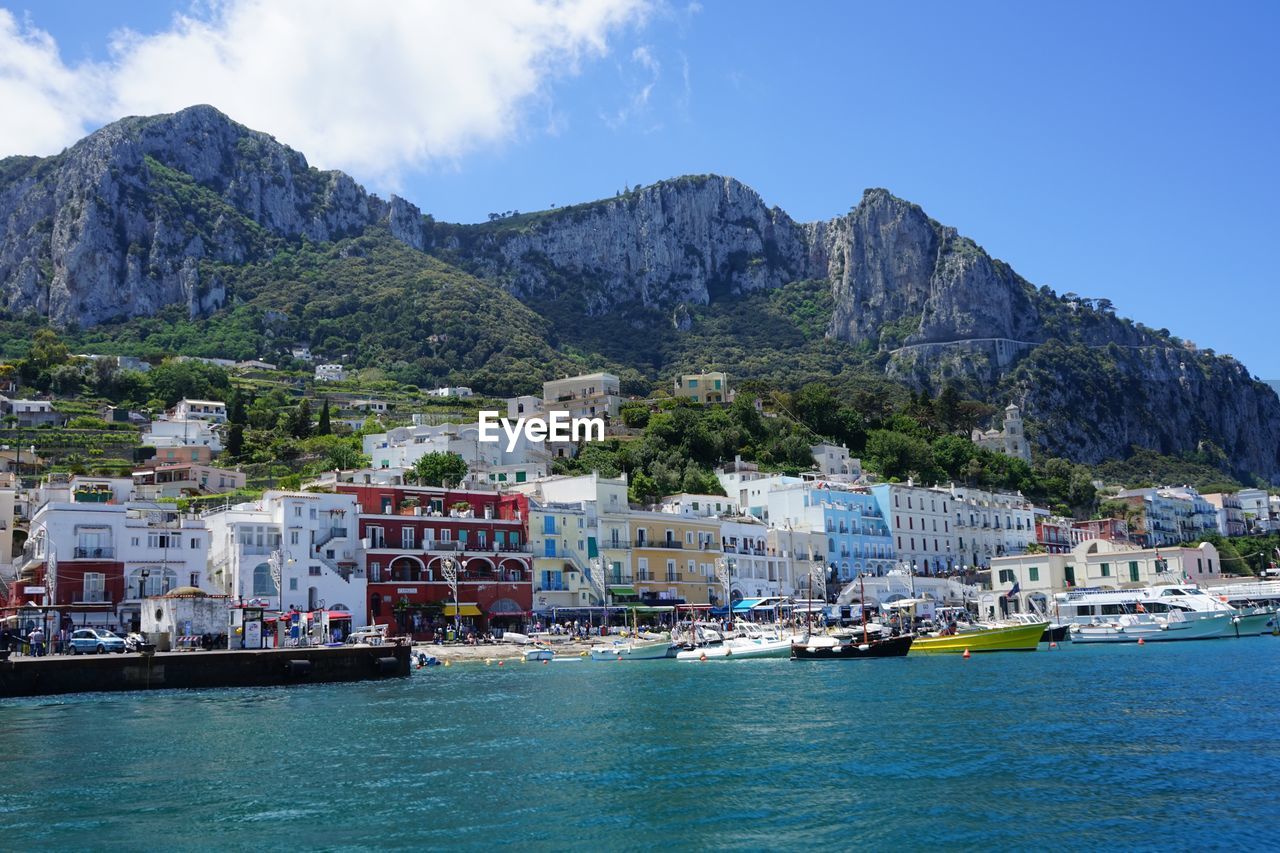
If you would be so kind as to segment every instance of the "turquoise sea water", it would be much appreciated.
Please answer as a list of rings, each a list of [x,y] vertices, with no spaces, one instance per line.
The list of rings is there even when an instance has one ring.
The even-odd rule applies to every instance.
[[[7,849],[160,848],[520,847],[527,849],[797,848],[1260,849],[1280,842],[1280,642],[1270,636],[1240,640],[997,654],[837,662],[746,661],[513,664],[436,666],[395,682],[274,689],[104,694],[0,702],[0,768],[7,785],[0,799],[0,847]]]

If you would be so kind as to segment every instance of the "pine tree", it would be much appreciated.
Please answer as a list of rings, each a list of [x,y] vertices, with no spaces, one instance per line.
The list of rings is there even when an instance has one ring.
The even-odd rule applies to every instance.
[[[311,434],[312,429],[311,416],[311,409],[309,400],[304,398],[298,407],[295,414],[292,430],[294,437],[301,439],[308,438]]]
[[[231,423],[228,429],[228,434],[226,448],[226,453],[231,457],[239,457],[243,449],[243,435],[244,429],[243,425],[236,423]]]
[[[316,435],[331,435],[330,410],[329,401],[325,397],[322,407],[316,431]]]

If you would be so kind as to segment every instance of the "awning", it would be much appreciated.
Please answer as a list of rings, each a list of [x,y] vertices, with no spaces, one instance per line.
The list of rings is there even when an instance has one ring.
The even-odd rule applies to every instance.
[[[489,605],[488,610],[488,616],[512,616],[525,615],[526,612],[519,603],[509,598],[502,598],[496,600]]]
[[[733,605],[733,612],[748,612],[761,603],[764,599],[754,598],[752,599],[742,599]]]
[[[449,616],[480,616],[483,614],[475,603],[463,603],[455,605],[451,602],[444,605],[444,615]]]
[[[608,586],[609,594],[617,596],[636,596],[637,593],[633,586],[619,585]]]

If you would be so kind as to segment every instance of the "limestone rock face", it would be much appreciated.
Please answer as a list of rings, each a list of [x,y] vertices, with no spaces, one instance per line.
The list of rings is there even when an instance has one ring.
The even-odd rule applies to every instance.
[[[566,276],[589,281],[588,313],[604,313],[623,303],[666,308],[680,303],[701,304],[763,288],[775,287],[804,275],[808,269],[805,230],[779,209],[767,207],[755,192],[734,179],[715,176],[698,176],[665,181],[615,198],[541,214],[535,223],[523,227],[518,220],[511,227],[477,228],[465,232],[451,245],[465,249],[468,264],[476,271],[499,280],[518,297],[531,300],[554,295],[559,281]]]
[[[346,174],[310,169],[304,157],[268,136],[239,125],[212,107],[196,106],[171,115],[125,119],[98,130],[55,158],[10,158],[0,163],[0,306],[13,313],[33,311],[60,325],[75,323],[85,327],[111,320],[150,315],[170,304],[185,304],[194,317],[223,306],[227,295],[219,283],[202,281],[199,262],[206,259],[235,264],[251,259],[267,236],[325,241],[356,233],[391,214],[397,221],[412,218],[401,201],[384,202],[368,194]],[[413,246],[413,223],[396,221],[393,227]]]

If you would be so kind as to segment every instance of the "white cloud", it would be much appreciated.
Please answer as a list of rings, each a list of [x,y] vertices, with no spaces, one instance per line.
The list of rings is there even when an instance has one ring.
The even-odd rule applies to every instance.
[[[640,73],[629,73],[620,66],[619,73],[630,78],[642,78],[637,82],[633,83],[626,103],[611,113],[601,113],[600,118],[610,129],[616,130],[633,121],[647,116],[651,96],[661,77],[662,66],[649,46],[641,45],[632,50],[631,62],[640,69]],[[661,123],[651,126],[650,130],[660,129]]]
[[[529,103],[544,98],[548,80],[577,71],[581,61],[606,55],[610,38],[625,26],[643,22],[649,0],[504,0],[500,2],[395,2],[349,3],[332,0],[223,0],[204,13],[177,16],[167,30],[154,34],[120,33],[113,39],[109,62],[69,67],[61,62],[52,38],[0,10],[0,99],[8,114],[0,118],[0,153],[51,153],[95,126],[123,115],[169,112],[197,103],[211,103],[246,125],[271,133],[325,167],[343,168],[366,180],[393,185],[400,170],[456,158],[476,146],[499,142],[520,131]]]

